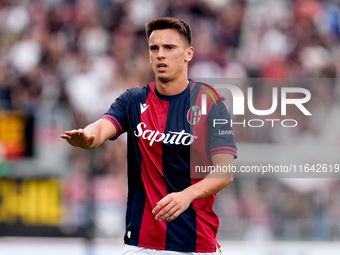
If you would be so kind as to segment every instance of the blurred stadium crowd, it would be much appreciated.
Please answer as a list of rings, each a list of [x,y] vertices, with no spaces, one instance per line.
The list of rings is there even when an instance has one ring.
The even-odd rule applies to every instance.
[[[155,79],[149,65],[148,50],[144,32],[144,23],[150,19],[161,16],[173,16],[186,20],[192,27],[195,56],[189,67],[189,77],[195,78],[333,78],[324,80],[323,84],[314,84],[310,86],[314,101],[310,106],[317,118],[313,123],[296,113],[300,123],[298,133],[284,133],[280,128],[268,130],[235,129],[236,143],[274,143],[302,141],[327,141],[340,146],[339,120],[328,116],[339,107],[340,91],[338,81],[340,70],[340,2],[336,0],[250,0],[246,1],[220,0],[55,0],[2,0],[0,4],[0,109],[20,110],[35,116],[40,128],[36,133],[37,137],[50,137],[46,130],[61,132],[66,129],[83,127],[102,115],[118,95],[128,88],[147,84]],[[266,240],[340,240],[340,198],[340,181],[331,180],[315,189],[304,192],[294,189],[275,179],[237,180],[218,196],[216,211],[221,217],[220,236],[230,239]],[[90,176],[96,206],[95,223],[98,236],[121,236],[124,226],[124,213],[126,194],[126,163],[125,138],[109,142],[92,152],[69,148],[71,166],[65,178],[65,201],[69,210],[64,217],[68,227],[80,228],[85,223],[88,177]],[[257,86],[256,100],[265,107],[272,102],[266,86]],[[320,122],[325,123],[326,129],[320,126]]]

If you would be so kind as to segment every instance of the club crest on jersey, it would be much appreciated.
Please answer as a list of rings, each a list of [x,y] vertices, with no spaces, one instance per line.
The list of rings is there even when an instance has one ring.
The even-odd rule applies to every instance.
[[[201,118],[201,110],[199,106],[195,105],[194,105],[192,106],[191,106],[187,113],[187,121],[192,125],[196,125],[198,123]]]

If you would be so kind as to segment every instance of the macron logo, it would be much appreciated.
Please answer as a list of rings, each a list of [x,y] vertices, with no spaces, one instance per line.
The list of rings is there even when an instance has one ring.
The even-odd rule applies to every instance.
[[[146,103],[142,104],[140,103],[141,114],[150,106],[145,104]]]

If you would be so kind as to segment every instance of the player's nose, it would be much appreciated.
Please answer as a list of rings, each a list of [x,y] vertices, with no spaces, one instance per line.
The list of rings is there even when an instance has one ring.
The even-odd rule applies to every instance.
[[[161,48],[158,50],[157,59],[164,59],[165,57],[165,53],[164,49]]]

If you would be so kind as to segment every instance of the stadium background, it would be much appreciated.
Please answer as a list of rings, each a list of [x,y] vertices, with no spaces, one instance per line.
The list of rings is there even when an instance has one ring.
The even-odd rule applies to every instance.
[[[130,87],[143,85],[153,80],[153,74],[149,65],[147,46],[144,33],[144,23],[154,17],[173,16],[187,20],[193,30],[195,56],[189,67],[189,77],[218,78],[327,78],[323,84],[316,83],[307,88],[312,92],[313,102],[310,106],[314,119],[300,118],[298,131],[291,133],[278,129],[264,129],[237,128],[235,134],[240,153],[242,149],[254,151],[248,159],[240,157],[237,164],[251,164],[263,158],[270,158],[273,146],[285,144],[289,148],[303,144],[314,148],[317,159],[340,150],[339,98],[340,28],[340,3],[336,0],[297,0],[287,1],[253,0],[243,1],[221,0],[177,0],[173,1],[149,0],[35,0],[5,0],[0,2],[0,234],[0,254],[29,254],[47,250],[67,254],[80,254],[93,242],[96,254],[116,254],[114,249],[121,249],[121,240],[123,235],[126,192],[126,165],[125,138],[109,142],[91,152],[72,148],[59,138],[62,131],[84,126],[105,112],[116,97]],[[340,231],[340,181],[335,178],[320,179],[236,178],[232,184],[217,196],[216,210],[221,220],[219,237],[226,253],[247,254],[251,251],[256,254],[315,254],[321,246],[329,254],[339,249]],[[266,86],[259,84],[257,102],[264,107],[270,105]],[[261,148],[269,155],[260,155],[256,148]],[[326,147],[330,151],[317,149]]]

